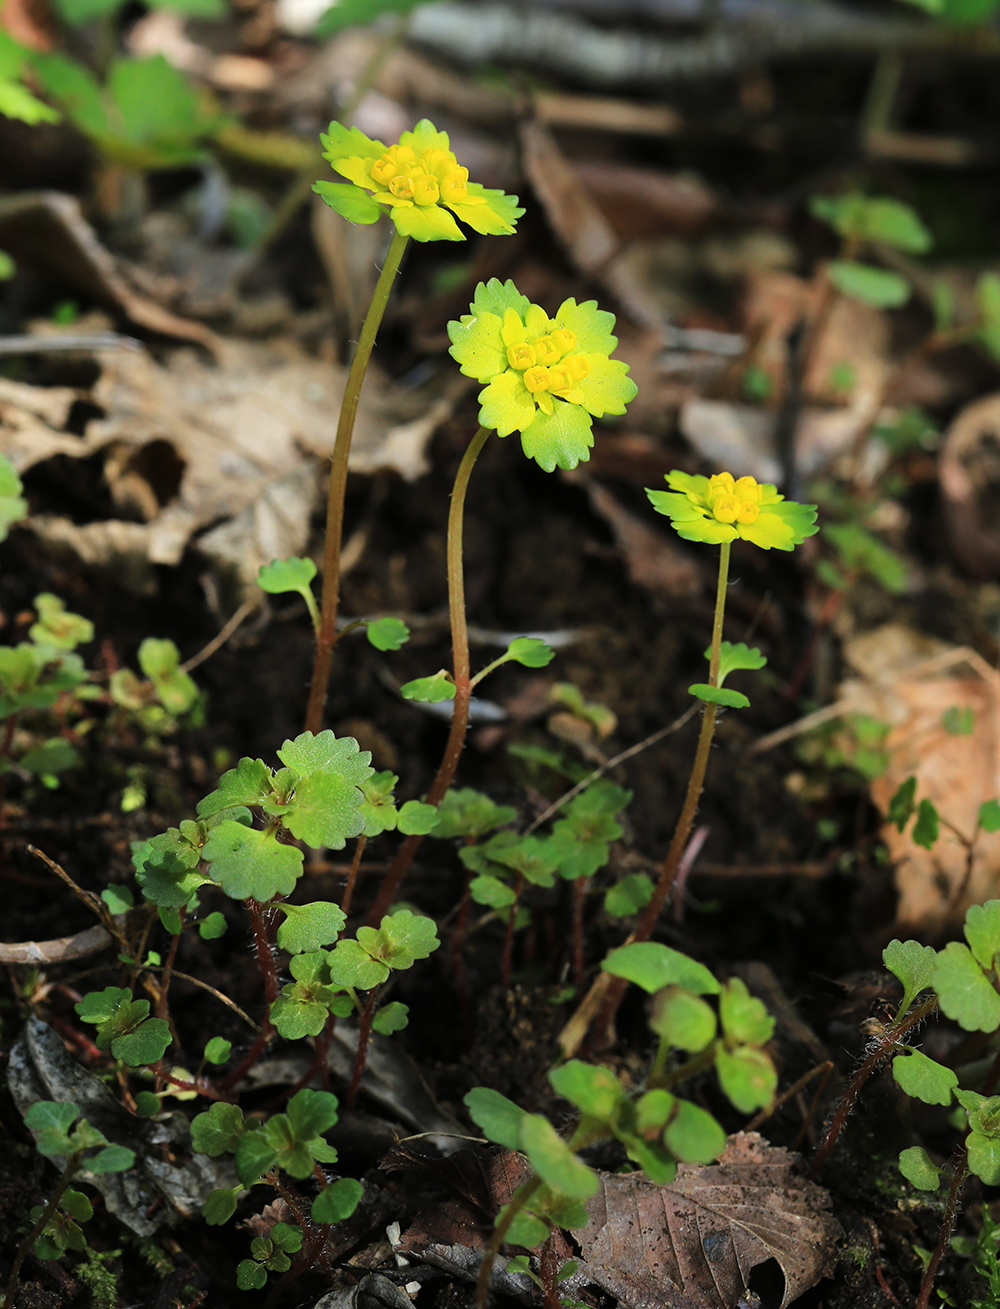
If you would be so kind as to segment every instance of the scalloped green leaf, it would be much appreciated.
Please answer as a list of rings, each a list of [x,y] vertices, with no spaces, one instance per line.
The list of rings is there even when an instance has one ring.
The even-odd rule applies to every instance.
[[[258,805],[271,794],[273,773],[262,760],[243,757],[235,768],[227,771],[220,779],[218,789],[198,803],[196,811],[200,818],[205,818],[233,807]]]
[[[438,808],[438,816],[433,835],[441,839],[482,836],[517,819],[517,810],[511,806],[498,805],[488,796],[471,788],[449,789]]]
[[[399,831],[404,835],[425,835],[433,832],[438,822],[438,807],[414,799],[403,804],[398,811],[397,826]]]
[[[222,1226],[235,1214],[239,1198],[244,1190],[242,1184],[232,1188],[218,1188],[212,1191],[203,1205],[201,1212],[206,1224],[210,1226]]]
[[[951,1103],[953,1090],[958,1084],[958,1078],[954,1071],[936,1062],[918,1050],[913,1050],[908,1053],[896,1056],[892,1063],[894,1079],[907,1095],[929,1104],[946,1106]]]
[[[967,946],[958,942],[950,942],[937,954],[932,977],[932,985],[938,997],[941,1010],[967,1031],[994,1032],[1000,1024],[1000,997],[986,977]]]
[[[372,1030],[382,1035],[390,1035],[398,1031],[404,1030],[408,1025],[409,1006],[395,1000],[378,1009],[372,1019]]]
[[[626,1098],[626,1091],[615,1075],[607,1068],[597,1065],[589,1064],[577,1059],[571,1059],[566,1063],[550,1071],[547,1077],[557,1093],[581,1110],[587,1117],[606,1123],[612,1122]]]
[[[654,999],[649,1019],[649,1024],[653,1032],[671,1046],[695,1054],[706,1048],[715,1039],[717,1023],[715,1012],[703,999],[679,987],[669,987],[658,993]]]
[[[318,950],[322,947],[335,941],[346,924],[346,917],[340,907],[331,902],[316,901],[303,905],[282,903],[277,907],[286,916],[277,929],[277,945],[292,954],[299,954]]]
[[[528,637],[517,637],[507,647],[506,655],[510,660],[527,667],[538,668],[547,666],[555,656],[555,651],[543,639]]]
[[[226,1153],[233,1153],[244,1132],[244,1113],[238,1105],[217,1101],[207,1110],[195,1116],[190,1125],[192,1146],[195,1151],[214,1158]]]
[[[360,1182],[351,1178],[341,1178],[325,1187],[312,1203],[311,1216],[314,1222],[330,1224],[344,1221],[354,1213],[363,1195],[363,1188]]]
[[[309,558],[292,557],[284,559],[276,560],[258,569],[257,582],[260,588],[270,594],[298,593],[303,595],[312,593],[311,584],[317,573],[316,564]]]
[[[302,733],[292,740],[286,740],[277,753],[278,758],[301,778],[320,772],[332,772],[341,776],[349,783],[360,788],[374,773],[371,763],[371,752],[360,750],[357,740],[348,736],[338,738],[332,730],[327,729],[315,735],[309,732]]]
[[[70,1153],[69,1130],[80,1115],[80,1108],[73,1103],[38,1100],[24,1114],[24,1122],[34,1135],[37,1149],[45,1158]]]
[[[677,1100],[674,1115],[664,1131],[664,1142],[670,1151],[682,1162],[708,1164],[718,1158],[726,1148],[726,1132],[710,1113],[689,1101]]]
[[[983,904],[971,906],[967,912],[963,932],[974,957],[984,970],[994,970],[996,958],[1000,950],[1000,900],[994,899]]]
[[[292,797],[281,813],[283,824],[293,835],[315,849],[343,850],[347,839],[361,834],[365,829],[365,819],[362,813],[363,794],[359,786],[348,777],[331,770],[317,770],[297,780]]]
[[[932,983],[937,953],[933,947],[925,946],[914,940],[902,941],[894,939],[883,950],[883,961],[887,969],[897,977],[904,989],[903,999],[897,1012],[899,1016],[904,1015],[918,994],[929,987]]]
[[[765,1044],[774,1033],[775,1020],[762,1001],[750,994],[746,985],[740,978],[730,978],[720,996],[720,1017],[727,1040],[747,1045],[757,1046]]]
[[[676,950],[657,942],[638,942],[619,947],[608,954],[601,966],[603,970],[632,982],[651,994],[669,985],[677,985],[697,995],[718,994],[723,988],[705,966]]]
[[[900,1151],[898,1165],[900,1173],[918,1189],[928,1191],[935,1191],[940,1187],[941,1171],[931,1160],[925,1149],[915,1146]]]
[[[367,639],[373,647],[384,652],[399,650],[410,638],[410,630],[405,622],[395,617],[385,617],[366,623],[366,630]]]
[[[604,911],[615,918],[624,918],[637,913],[647,905],[652,896],[654,885],[652,880],[647,874],[629,874],[606,891],[604,899]]]
[[[455,684],[443,669],[432,676],[412,680],[400,686],[400,695],[405,699],[426,703],[437,703],[455,698],[456,690]]]
[[[348,938],[340,941],[329,954],[329,967],[331,977],[335,985],[363,990],[370,990],[386,980],[390,971],[387,965],[381,961],[373,959],[356,940]]]
[[[349,221],[368,225],[376,223],[384,211],[365,191],[350,183],[336,183],[324,180],[319,180],[313,183],[312,189],[329,207]]]
[[[767,665],[767,659],[758,648],[748,646],[744,643],[733,643],[723,640],[720,645],[720,658],[718,679],[720,687],[730,673],[741,670],[756,671]],[[705,652],[705,659],[711,659],[711,646]]]
[[[252,898],[264,904],[278,895],[289,895],[302,871],[304,858],[300,849],[279,843],[274,832],[259,831],[227,818],[210,832],[202,853],[212,877],[232,899],[244,900]]]

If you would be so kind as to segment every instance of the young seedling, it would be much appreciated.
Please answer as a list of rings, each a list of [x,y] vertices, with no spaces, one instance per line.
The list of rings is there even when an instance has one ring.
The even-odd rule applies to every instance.
[[[425,119],[389,147],[335,121],[322,138],[325,159],[346,182],[317,181],[313,188],[328,205],[349,221],[370,224],[388,213],[395,229],[362,329],[345,387],[332,460],[328,495],[319,630],[305,729],[314,733],[320,730],[337,630],[344,504],[350,448],[360,393],[376,337],[409,238],[423,242],[466,239],[455,218],[484,235],[512,235],[522,212],[516,198],[469,181],[469,174],[452,153],[448,136]]]
[[[652,894],[631,940],[642,942],[648,940],[673,887],[689,837],[703,786],[718,711],[720,707],[743,708],[751,703],[745,695],[722,684],[734,671],[759,669],[766,661],[759,650],[723,641],[722,634],[731,545],[740,539],[761,548],[789,551],[816,532],[816,507],[785,500],[773,485],[761,484],[747,475],[736,480],[728,471],[709,478],[674,471],[666,476],[670,491],[646,490],[655,511],[668,516],[682,539],[721,546],[711,646],[706,653],[709,664],[708,681],[689,686],[690,693],[705,704],[695,756],[678,822]],[[561,1042],[567,1055],[576,1052],[592,1025],[602,1032],[608,1029],[624,992],[624,982],[599,978],[561,1035]]]
[[[55,1189],[46,1204],[31,1209],[29,1216],[32,1226],[16,1252],[3,1297],[0,1301],[0,1309],[13,1309],[21,1266],[31,1250],[39,1259],[56,1259],[66,1250],[86,1249],[86,1238],[79,1225],[92,1217],[93,1209],[85,1194],[68,1188],[71,1180],[82,1168],[93,1174],[124,1172],[133,1166],[135,1153],[126,1147],[110,1144],[102,1133],[80,1118],[80,1108],[69,1102],[37,1101],[27,1111],[24,1121],[35,1137],[36,1149],[46,1158],[63,1158],[65,1162]]]

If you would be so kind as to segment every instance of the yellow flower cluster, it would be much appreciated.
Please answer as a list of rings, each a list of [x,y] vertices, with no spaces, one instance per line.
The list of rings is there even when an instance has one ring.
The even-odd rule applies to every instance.
[[[485,203],[482,198],[468,193],[468,170],[458,164],[454,154],[442,148],[426,148],[418,155],[409,144],[397,144],[388,148],[382,156],[369,164],[369,173],[375,192],[372,198],[392,205],[401,202],[410,202],[417,205]]]
[[[543,333],[528,339],[528,330],[518,314],[512,309],[505,312],[501,335],[510,368],[522,374],[523,383],[543,413],[551,415],[553,411],[553,396],[575,403],[580,403],[579,383],[590,374],[590,364],[584,355],[576,353],[577,338],[574,332],[550,320],[544,323],[532,322],[531,328],[545,327]]]
[[[705,503],[716,520],[727,525],[737,523],[744,526],[755,523],[760,515],[762,487],[752,476],[743,476],[737,480],[728,472],[723,472],[710,477],[705,497]]]

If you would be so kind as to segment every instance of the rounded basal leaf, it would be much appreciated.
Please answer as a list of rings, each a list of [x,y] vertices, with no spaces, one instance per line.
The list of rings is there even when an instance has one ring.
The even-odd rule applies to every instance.
[[[317,734],[304,732],[292,740],[286,740],[277,753],[279,759],[301,779],[319,773],[332,773],[340,776],[353,785],[359,787],[373,775],[370,751],[360,751],[358,743],[352,736],[337,737],[332,730],[327,729]]]
[[[559,1095],[568,1100],[589,1117],[605,1122],[611,1122],[625,1098],[625,1090],[612,1072],[604,1067],[589,1064],[574,1059],[548,1072],[550,1082]]]
[[[921,1147],[911,1147],[900,1152],[898,1164],[901,1174],[917,1188],[926,1191],[935,1191],[939,1188],[941,1177],[940,1169],[932,1163],[925,1149]]]
[[[409,1007],[401,1002],[393,1001],[377,1010],[372,1019],[372,1030],[382,1035],[390,1035],[407,1027]]]
[[[707,1164],[712,1162],[722,1154],[726,1147],[726,1135],[722,1127],[706,1110],[688,1101],[678,1100],[674,1116],[668,1124],[664,1134],[664,1142],[674,1155],[683,1162]]]
[[[438,807],[414,800],[403,803],[398,812],[397,828],[404,835],[423,835],[431,833],[438,824]]]
[[[366,631],[368,642],[377,649],[384,652],[398,650],[409,640],[410,630],[404,621],[394,617],[387,617],[366,623]]]
[[[498,910],[511,907],[516,901],[517,897],[512,887],[492,876],[485,875],[474,878],[469,885],[469,893],[474,903]]]
[[[742,1046],[734,1050],[719,1049],[716,1053],[716,1069],[723,1091],[734,1106],[743,1113],[751,1113],[757,1109],[766,1108],[774,1098],[777,1086],[777,1072],[769,1056],[763,1051],[747,1046]]]
[[[527,667],[538,668],[547,666],[554,657],[555,651],[545,641],[538,638],[526,637],[518,637],[509,644],[507,654],[511,660]]]
[[[358,786],[339,773],[323,770],[311,773],[297,781],[291,800],[282,813],[283,823],[293,835],[315,849],[344,849],[347,839],[363,833],[365,823],[361,808],[363,796]]]
[[[252,1187],[267,1172],[273,1167],[278,1157],[278,1151],[268,1138],[264,1131],[245,1132],[238,1140],[235,1153],[235,1163],[236,1175],[244,1187]]]
[[[644,1093],[635,1104],[636,1127],[639,1132],[646,1134],[663,1129],[669,1121],[674,1111],[675,1097],[663,1088],[655,1088]]]
[[[936,956],[931,984],[937,994],[942,1012],[968,1031],[994,1032],[1000,1024],[1000,996],[983,973],[969,949],[963,943],[951,942]]]
[[[939,817],[933,802],[926,798],[921,800],[917,808],[917,818],[911,833],[911,837],[914,842],[926,849],[930,850],[938,840],[939,834]]]
[[[135,1163],[135,1151],[120,1145],[110,1145],[87,1159],[86,1164],[87,1170],[96,1175],[124,1172],[132,1168]]]
[[[860,300],[864,303],[876,308],[893,308],[903,306],[910,297],[912,290],[908,280],[895,272],[852,261],[833,261],[827,266],[826,273],[832,284],[843,294]]]
[[[58,1206],[78,1222],[87,1222],[93,1217],[93,1207],[89,1199],[83,1193],[73,1190],[65,1190]]]
[[[493,1089],[480,1087],[472,1090],[463,1097],[463,1102],[466,1106],[472,1119],[488,1139],[510,1150],[520,1150],[521,1126],[527,1116],[526,1112],[506,1097]]]
[[[270,1019],[278,1033],[287,1040],[294,1040],[318,1036],[323,1030],[329,1015],[329,1009],[319,1000],[304,1000],[295,995],[295,988],[286,987],[283,992],[271,1005],[269,1011]]]
[[[34,1135],[38,1152],[47,1157],[69,1153],[69,1130],[80,1114],[79,1108],[71,1102],[36,1101],[27,1111],[24,1116],[25,1123]]]
[[[283,903],[278,906],[286,919],[277,927],[277,945],[292,954],[299,954],[317,950],[335,940],[346,925],[346,918],[342,910],[331,902],[315,901],[305,905]]]
[[[978,825],[985,831],[991,833],[1000,830],[1000,802],[994,798],[983,803],[980,807],[978,814]]]
[[[598,1190],[598,1179],[594,1171],[582,1162],[556,1132],[548,1120],[539,1115],[527,1114],[521,1122],[520,1148],[527,1156],[537,1175],[553,1190],[572,1199],[586,1200]]]
[[[303,594],[311,591],[311,584],[317,573],[316,564],[311,559],[292,557],[281,560],[275,560],[261,567],[258,573],[257,582],[261,589],[270,594],[296,593]]]
[[[220,779],[218,789],[202,800],[197,807],[198,817],[205,818],[233,807],[258,805],[270,794],[272,773],[262,760],[243,757],[235,768],[227,771]]]
[[[236,1105],[216,1101],[207,1111],[198,1114],[192,1121],[190,1130],[193,1150],[216,1158],[224,1153],[235,1151],[238,1142],[243,1133],[243,1111]]]
[[[718,684],[722,685],[729,674],[735,671],[756,671],[767,665],[767,659],[758,648],[748,646],[744,643],[733,643],[724,640],[720,643]],[[705,653],[705,658],[711,660],[711,647]]]
[[[483,836],[497,828],[512,823],[518,817],[515,807],[498,805],[488,796],[471,788],[461,788],[447,792],[438,809],[438,819],[434,829],[434,835],[441,839],[475,836]]]
[[[645,874],[630,874],[623,878],[605,893],[604,902],[604,911],[615,918],[623,918],[637,913],[646,906],[651,898],[654,886],[651,878]]]
[[[303,857],[301,850],[278,842],[275,833],[250,828],[227,818],[212,829],[202,852],[211,877],[233,899],[244,900],[252,898],[263,904],[278,895],[289,895],[302,871]]]
[[[751,1045],[762,1045],[770,1039],[774,1032],[775,1020],[768,1012],[762,1001],[750,995],[745,983],[740,978],[732,978],[726,985],[720,997],[720,1015],[725,1035],[730,1042]]]
[[[216,911],[206,916],[198,925],[199,934],[203,940],[212,940],[220,938],[225,932],[227,928],[226,919],[221,912]]]
[[[669,987],[656,995],[649,1020],[651,1029],[670,1046],[692,1053],[696,1053],[706,1048],[715,1038],[717,1024],[715,1012],[705,1001],[689,992],[677,987]]]
[[[288,1102],[287,1115],[297,1140],[309,1140],[331,1129],[338,1122],[338,1101],[335,1095],[326,1091],[317,1091],[306,1088],[297,1092]]]
[[[261,1264],[251,1259],[245,1259],[238,1264],[236,1272],[236,1281],[238,1289],[243,1291],[261,1289],[267,1284],[267,1272]]]
[[[389,968],[382,961],[373,959],[359,944],[356,940],[346,939],[338,942],[333,951],[329,952],[329,970],[334,985],[364,990],[369,990],[385,981],[389,974]]]
[[[427,703],[437,703],[455,698],[456,690],[455,684],[443,669],[432,676],[412,680],[400,686],[400,695],[406,699]]]
[[[720,993],[721,986],[705,966],[674,949],[656,942],[639,942],[617,948],[608,955],[601,965],[605,971],[633,982],[649,993],[654,993],[669,985],[677,985],[697,995]]]
[[[203,1054],[206,1061],[214,1066],[219,1066],[227,1062],[230,1056],[232,1047],[231,1042],[221,1037],[212,1037],[205,1045]]]
[[[971,1133],[967,1139],[968,1161],[969,1170],[977,1176],[987,1185],[994,1186],[1000,1184],[1000,1140],[975,1133]]]
[[[907,1054],[895,1056],[892,1065],[894,1078],[905,1093],[926,1103],[946,1106],[951,1103],[953,1090],[958,1084],[958,1078],[954,1071],[936,1062],[916,1049]]]
[[[202,1207],[202,1215],[207,1225],[212,1226],[222,1226],[235,1214],[239,1197],[243,1191],[243,1186],[237,1186],[233,1188],[220,1188],[212,1191]]]
[[[529,1212],[522,1211],[516,1215],[508,1231],[507,1240],[509,1244],[527,1249],[535,1249],[548,1239],[551,1230],[550,1225]]]
[[[113,1056],[132,1066],[145,1066],[156,1062],[161,1058],[172,1040],[170,1026],[166,1019],[149,1018],[132,1031],[113,1039],[110,1046]]]
[[[141,1117],[153,1118],[158,1115],[162,1107],[160,1097],[152,1092],[142,1091],[135,1094],[136,1113]]]
[[[323,1223],[336,1223],[344,1221],[354,1213],[363,1195],[363,1188],[360,1182],[350,1178],[343,1178],[325,1187],[313,1202],[311,1212],[312,1221]]]
[[[967,912],[963,931],[975,959],[986,970],[992,970],[998,953],[1000,953],[1000,900],[993,899],[984,904],[971,906]]]
[[[409,969],[416,960],[426,958],[440,945],[434,920],[405,909],[384,917],[378,930],[366,927],[359,928],[357,935],[360,945],[372,958],[381,961],[393,970]]]

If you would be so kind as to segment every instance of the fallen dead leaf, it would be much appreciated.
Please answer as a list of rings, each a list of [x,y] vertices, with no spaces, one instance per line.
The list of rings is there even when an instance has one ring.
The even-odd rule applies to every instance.
[[[207,554],[234,570],[240,585],[251,586],[261,563],[306,549],[321,463],[331,453],[346,371],[305,354],[293,339],[266,343],[219,341],[217,363],[189,350],[175,352],[164,366],[142,352],[101,352],[101,375],[89,393],[63,388],[36,396],[32,389],[6,382],[0,388],[0,448],[22,473],[56,456],[79,458],[103,454],[105,480],[121,517],[79,525],[40,514],[30,521],[35,531],[52,544],[77,553],[87,563],[118,566],[142,589],[148,589],[151,564],[177,564],[193,535],[216,524],[202,542]],[[437,425],[450,414],[458,388],[447,388],[429,406],[421,394],[394,387],[373,369],[362,394],[351,454],[350,470],[368,475],[388,469],[411,481],[428,469],[426,447]],[[105,415],[88,422],[82,437],[64,431],[72,402],[84,397]]]
[[[772,1258],[778,1262],[785,1279],[782,1309],[831,1272],[841,1227],[827,1211],[830,1201],[824,1189],[803,1178],[799,1156],[769,1144],[755,1132],[732,1135],[719,1162],[706,1166],[680,1164],[676,1181],[669,1187],[656,1186],[641,1175],[600,1174],[600,1190],[587,1206],[592,1220],[587,1228],[573,1234],[583,1254],[574,1284],[595,1283],[616,1297],[622,1309],[731,1309],[744,1294],[754,1267]]]

